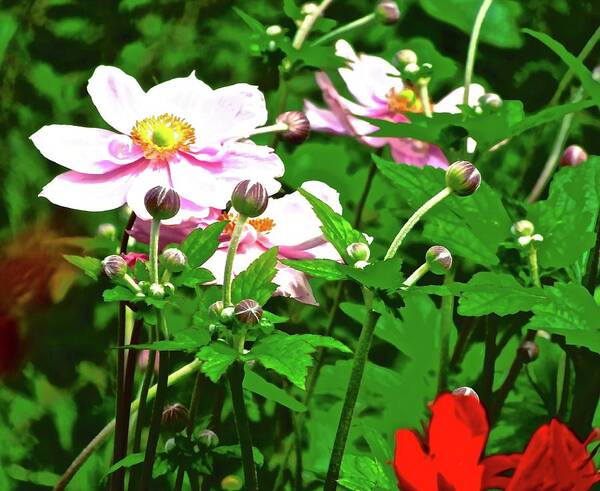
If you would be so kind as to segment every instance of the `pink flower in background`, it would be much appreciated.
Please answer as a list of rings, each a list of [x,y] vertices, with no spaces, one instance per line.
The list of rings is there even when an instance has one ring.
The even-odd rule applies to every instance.
[[[279,259],[323,258],[337,260],[342,260],[334,247],[326,240],[321,231],[321,223],[314,213],[311,206],[300,193],[295,192],[279,198],[270,200],[267,209],[259,218],[251,219],[245,229],[235,258],[233,271],[235,276],[243,271],[264,252],[273,247],[279,247]],[[317,304],[306,275],[280,263],[274,281],[278,286],[276,294],[293,298],[303,303]],[[162,227],[160,232],[168,234],[169,242],[180,242],[195,228],[202,228],[218,220],[236,220],[232,213],[225,215],[213,210],[211,219],[198,219],[185,222],[179,225]],[[218,284],[222,284],[226,257],[230,235],[233,229],[233,222],[225,230],[221,238],[220,246],[215,253],[203,266],[212,272]],[[302,188],[324,201],[338,213],[342,212],[338,192],[322,182],[310,181],[303,184]],[[137,220],[131,232],[136,239],[144,241],[148,238],[149,223]]]
[[[309,101],[305,101],[304,109],[313,130],[355,137],[364,144],[374,147],[390,145],[392,156],[396,162],[419,166],[430,165],[436,167],[446,167],[449,163],[440,148],[435,145],[409,138],[385,138],[367,136],[378,130],[378,127],[356,117],[362,116],[401,123],[410,122],[404,113],[419,113],[423,111],[422,103],[418,95],[412,87],[404,84],[397,69],[387,61],[379,57],[356,53],[348,42],[340,39],[336,44],[336,54],[348,60],[348,67],[339,69],[339,73],[357,102],[352,101],[340,95],[333,85],[329,77],[323,72],[317,73],[316,80],[323,93],[323,98],[329,109],[320,109]],[[433,106],[433,111],[441,113],[460,113],[458,106],[463,103],[464,89],[460,88],[453,91]],[[471,84],[469,95],[469,105],[476,105],[484,90],[481,85]]]
[[[30,137],[44,157],[72,170],[60,175],[44,187],[40,195],[61,206],[88,211],[101,211],[117,208],[127,203],[137,215],[144,219],[150,219],[143,203],[145,192],[158,185],[174,188],[181,196],[181,212],[167,223],[178,223],[190,217],[207,217],[211,208],[224,208],[234,187],[239,181],[249,178],[259,181],[273,194],[281,187],[276,178],[283,174],[284,168],[280,159],[270,148],[239,140],[247,137],[267,120],[267,113],[263,94],[254,86],[238,84],[214,90],[196,78],[194,72],[188,78],[177,78],[160,84],[144,92],[136,80],[115,67],[99,66],[88,82],[88,92],[100,114],[116,131],[65,125],[46,125]]]

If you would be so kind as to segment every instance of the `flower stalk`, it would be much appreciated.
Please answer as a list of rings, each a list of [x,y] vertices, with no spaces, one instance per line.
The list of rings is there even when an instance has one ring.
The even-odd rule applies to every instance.
[[[438,379],[438,386],[437,393],[440,394],[448,389],[449,350],[450,348],[450,333],[453,323],[454,299],[454,295],[445,295],[441,301],[441,314],[442,316],[440,326],[440,353]],[[450,271],[444,278],[444,285],[447,286],[454,281],[454,272]]]
[[[529,258],[530,270],[531,277],[533,284],[537,287],[541,287],[541,280],[540,280],[538,263],[537,254],[537,250],[535,246],[535,241],[531,241],[529,245],[528,260]]]
[[[481,28],[487,13],[492,4],[493,0],[483,0],[483,1],[477,14],[472,31],[468,47],[464,81],[464,93],[463,104],[468,106],[470,86],[472,81],[473,72],[476,54]]]
[[[341,26],[325,34],[313,42],[310,46],[317,46],[322,44],[330,40],[338,37],[348,32],[361,27],[365,26],[369,24],[376,19],[376,13],[370,13],[351,22],[347,24]]]
[[[236,221],[234,229],[232,233],[226,258],[223,282],[223,302],[225,306],[233,306],[232,297],[233,265],[236,254],[244,227],[247,222],[248,218],[247,216],[240,214]]]
[[[403,284],[405,287],[409,287],[413,285],[423,277],[430,269],[429,263],[425,262],[420,266],[405,280]]]
[[[149,248],[150,246],[149,256],[150,278],[153,283],[159,283],[158,255],[159,245],[160,223],[160,219],[152,219],[151,226],[150,237],[150,241]]]
[[[432,111],[430,99],[428,90],[429,78],[424,79],[419,79],[417,83],[418,90],[420,99],[423,107],[423,111],[426,117],[431,118],[432,116]]]

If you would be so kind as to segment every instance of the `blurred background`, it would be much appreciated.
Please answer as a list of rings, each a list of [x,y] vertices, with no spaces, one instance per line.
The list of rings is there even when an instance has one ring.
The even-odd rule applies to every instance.
[[[253,48],[250,31],[231,7],[236,6],[267,25],[277,24],[293,32],[294,22],[285,15],[281,0],[209,0],[187,1],[165,0],[78,1],[70,0],[0,0],[0,16],[0,382],[0,490],[35,489],[52,484],[76,454],[113,416],[115,355],[113,349],[116,306],[101,304],[102,285],[89,280],[63,259],[63,254],[103,255],[117,243],[112,231],[98,227],[108,222],[120,231],[127,220],[125,212],[85,213],[57,207],[37,196],[43,186],[63,169],[41,157],[28,137],[46,123],[106,127],[86,93],[86,81],[99,64],[116,65],[135,77],[145,89],[167,79],[189,75],[191,71],[214,88],[243,81],[258,85],[267,97],[271,120],[276,117],[279,53],[259,54]],[[534,112],[546,106],[565,70],[559,59],[535,40],[521,35],[520,28],[527,27],[548,33],[577,54],[600,23],[600,10],[595,0],[500,0],[484,26],[474,79],[506,99],[522,99],[526,112]],[[462,0],[399,0],[403,19],[393,27],[374,25],[347,36],[357,49],[389,58],[400,48],[411,48],[435,66],[431,91],[434,100],[461,84],[469,32],[480,1]],[[339,190],[346,210],[354,209],[369,160],[368,150],[347,139],[333,139],[316,134],[298,149],[282,147],[279,152],[287,166],[284,182],[294,188],[306,179],[321,179]],[[488,183],[502,187],[507,196],[523,197],[530,189],[547,156],[559,122],[519,137],[510,148],[487,160],[481,170]],[[368,232],[390,236],[397,223],[390,224],[384,213],[385,195],[393,191],[377,179],[365,216]],[[597,113],[577,114],[569,140],[598,155],[599,149]],[[293,79],[286,110],[301,109],[304,97],[321,101],[311,70],[306,69]],[[370,12],[374,3],[366,0],[334,1],[326,15],[342,25]],[[73,489],[98,489],[109,447],[91,458],[73,483]],[[598,48],[586,60],[589,68],[600,62]],[[387,354],[383,349],[374,354],[384,360]]]

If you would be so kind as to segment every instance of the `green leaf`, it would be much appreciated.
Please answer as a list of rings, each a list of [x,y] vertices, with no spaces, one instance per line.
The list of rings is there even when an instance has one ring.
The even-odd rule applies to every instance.
[[[292,383],[301,389],[305,389],[305,381],[308,371],[313,362],[312,355],[318,347],[331,348],[346,352],[351,352],[344,344],[330,337],[314,335],[289,335],[278,331],[260,340],[243,358],[247,360],[256,360],[266,368],[271,369],[285,377]]]
[[[235,277],[232,286],[232,294],[233,304],[245,299],[253,299],[261,305],[265,304],[269,299],[277,287],[272,281],[275,276],[277,260],[278,248],[274,247],[264,253],[251,263],[247,269]]]
[[[129,468],[141,463],[144,461],[145,453],[143,452],[136,453],[130,454],[118,461],[109,468],[104,476],[108,476],[117,470],[123,468]]]
[[[322,224],[321,229],[329,242],[333,245],[340,255],[347,262],[352,262],[348,256],[346,249],[351,243],[368,243],[362,233],[354,229],[351,224],[340,215],[335,212],[330,206],[300,187],[298,190],[309,202]]]
[[[293,20],[301,20],[305,17],[302,14],[300,8],[296,4],[294,0],[283,0],[283,10],[286,16],[287,16]]]
[[[317,259],[295,260],[288,259],[280,261],[284,264],[311,276],[333,281],[345,279],[346,275],[341,264],[335,261],[327,259]]]
[[[510,233],[511,221],[498,194],[491,189],[486,183],[482,183],[477,192],[467,197],[450,196],[432,209],[422,219],[425,224],[423,235],[431,243],[443,245],[449,249],[454,256],[461,256],[476,263],[486,266],[492,266],[499,263],[496,253],[498,247]],[[412,209],[416,209],[445,187],[444,170],[429,167],[419,168],[413,166],[401,165],[373,156],[380,172],[391,181],[397,192],[395,194],[403,207],[407,205]]]
[[[546,34],[529,29],[523,29],[523,32],[535,38],[544,44],[554,52],[570,69],[579,79],[584,89],[592,98],[597,106],[600,108],[600,84],[594,80],[591,73],[579,59],[567,51],[563,45]]]
[[[522,42],[517,23],[522,10],[520,3],[512,0],[496,0],[492,4],[484,20],[480,35],[480,41],[502,48],[517,48],[521,46]],[[471,34],[477,13],[481,5],[481,0],[419,0],[420,6],[431,16],[441,21],[455,26],[466,34]]]
[[[102,262],[98,259],[93,257],[87,256],[63,255],[64,259],[71,264],[79,268],[89,277],[96,280],[102,271]]]
[[[288,394],[283,390],[269,382],[252,370],[246,369],[243,384],[244,388],[265,398],[273,401],[296,412],[305,412],[307,409],[305,405]]]
[[[480,272],[472,277],[464,287],[463,293],[459,300],[458,314],[465,316],[480,316],[492,313],[503,316],[523,311],[528,312],[532,310],[534,306],[547,300],[541,288],[533,287],[527,288],[518,283],[512,275],[502,273]]]
[[[586,347],[596,353],[600,353],[600,308],[596,303],[593,297],[583,286],[572,283],[567,284],[557,283],[551,287],[544,287],[544,292],[550,301],[536,305],[533,309],[534,315],[526,326],[529,329],[540,329],[565,336],[567,343],[573,345]]]
[[[225,221],[221,221],[212,224],[203,229],[196,229],[185,239],[181,245],[181,249],[186,255],[188,259],[188,263],[191,268],[197,268],[206,262],[215,252],[219,244],[219,237],[229,222]]]
[[[173,277],[172,281],[175,286],[184,286],[192,288],[199,285],[212,281],[215,279],[213,274],[209,270],[202,268],[186,268],[182,273],[177,275]]]
[[[399,258],[395,258],[388,260],[375,262],[362,269],[349,266],[342,267],[348,276],[362,285],[371,288],[393,291],[399,290],[403,286],[404,277],[401,271],[402,260]]]
[[[15,19],[11,15],[6,12],[2,12],[0,15],[0,67],[2,64],[6,51],[11,40],[17,30],[18,24]]]
[[[377,460],[367,456],[361,455],[350,455],[346,454],[343,459],[341,471],[341,476],[337,482],[342,486],[352,491],[373,491],[381,489],[394,489],[395,483],[391,481],[386,474],[383,464]]]
[[[120,346],[120,349],[128,349],[132,348],[137,349],[145,349],[159,351],[195,351],[203,345],[195,340],[162,340],[149,343]]]
[[[141,297],[137,297],[130,289],[120,285],[118,285],[110,289],[104,290],[103,295],[103,300],[106,302],[115,302],[126,301],[135,302],[145,300]]]
[[[234,363],[238,357],[238,353],[231,347],[223,342],[219,341],[204,347],[197,353],[196,357],[200,360],[204,362],[201,367],[201,371],[215,384],[226,372],[230,365]]]
[[[230,445],[228,446],[220,446],[213,449],[210,451],[213,453],[230,457],[234,457],[241,460],[241,451],[239,445]],[[260,451],[260,450],[253,446],[253,456],[255,464],[260,467],[264,464],[264,457]]]

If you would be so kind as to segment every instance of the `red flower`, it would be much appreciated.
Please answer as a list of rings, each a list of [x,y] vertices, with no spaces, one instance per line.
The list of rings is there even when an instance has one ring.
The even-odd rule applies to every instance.
[[[500,487],[509,491],[588,491],[595,483],[600,481],[600,475],[595,468],[591,456],[586,447],[591,442],[600,439],[599,431],[593,431],[585,442],[580,442],[567,426],[554,418],[550,423],[542,426],[535,432],[520,458],[514,474],[506,488]]]
[[[407,491],[480,491],[488,476],[492,476],[505,467],[505,456],[500,460],[495,457],[482,461],[481,457],[487,440],[489,429],[485,411],[476,396],[452,394],[447,393],[439,396],[431,406],[432,415],[424,439],[413,431],[402,429],[397,431],[394,461],[394,467],[400,489]]]
[[[145,262],[149,260],[149,256],[148,255],[144,253],[139,253],[131,252],[129,253],[123,254],[121,255],[126,262],[128,267],[130,268],[134,268],[137,262],[140,261]]]

